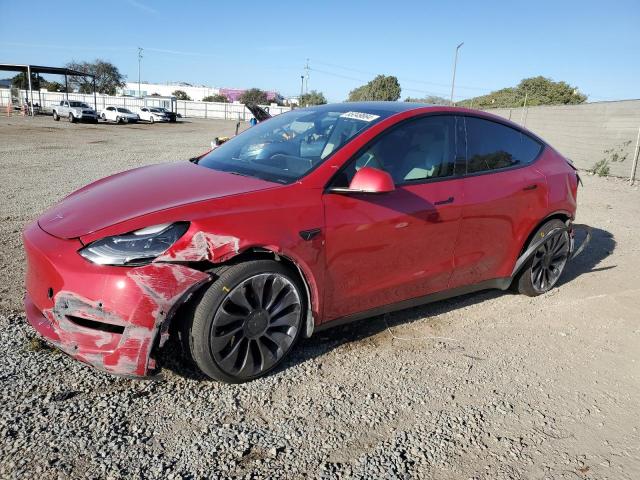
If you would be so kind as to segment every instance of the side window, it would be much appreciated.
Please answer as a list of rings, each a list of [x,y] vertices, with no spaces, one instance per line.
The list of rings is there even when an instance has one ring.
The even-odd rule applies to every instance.
[[[107,110],[110,111],[114,111],[114,107],[107,107]]]
[[[385,170],[391,175],[396,185],[421,181],[453,175],[456,152],[455,126],[456,118],[448,115],[436,115],[409,121],[380,134],[365,150],[360,152],[335,178],[332,187],[347,187],[358,170],[367,166]]]
[[[467,149],[467,173],[473,173],[499,169],[531,163],[535,159],[542,148],[541,144],[527,135],[507,126],[494,122],[474,117],[466,117]]]

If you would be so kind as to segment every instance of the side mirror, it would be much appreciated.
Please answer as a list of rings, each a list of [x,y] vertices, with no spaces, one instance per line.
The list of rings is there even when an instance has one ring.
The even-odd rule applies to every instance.
[[[335,188],[330,191],[348,193],[387,193],[395,190],[395,185],[390,174],[383,170],[372,167],[364,167],[356,172],[348,188]]]

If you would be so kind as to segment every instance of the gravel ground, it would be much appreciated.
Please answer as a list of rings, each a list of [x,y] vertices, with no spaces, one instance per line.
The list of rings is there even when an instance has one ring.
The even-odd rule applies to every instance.
[[[162,357],[166,367],[157,381],[139,381],[113,377],[80,364],[38,342],[21,312],[24,268],[20,234],[23,225],[60,197],[98,177],[143,164],[188,158],[205,150],[214,136],[231,133],[235,124],[221,121],[188,121],[175,125],[72,125],[47,119],[4,118],[0,119],[0,184],[4,198],[0,218],[0,271],[4,280],[0,286],[0,465],[1,478],[371,478],[506,479],[519,478],[640,479],[640,191],[619,180],[587,177],[580,193],[579,222],[595,226],[593,245],[567,268],[560,286],[542,297],[530,298],[493,291],[478,293],[329,330],[302,342],[288,361],[272,375],[245,385],[225,385],[202,379],[181,360],[171,342]]]

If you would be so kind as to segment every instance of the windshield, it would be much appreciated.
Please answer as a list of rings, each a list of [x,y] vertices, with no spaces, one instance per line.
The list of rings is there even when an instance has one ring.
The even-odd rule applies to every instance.
[[[162,109],[158,108],[151,108],[150,111],[156,113],[164,113]]]
[[[131,111],[125,108],[118,107],[117,110],[118,112],[125,113],[132,113]]]
[[[76,107],[89,108],[89,106],[85,103],[76,101],[72,101],[68,104],[72,107]]]
[[[373,111],[362,112],[348,111],[348,104],[332,106],[335,110],[330,108],[306,109],[296,110],[276,116],[249,129],[210,152],[199,160],[198,164],[212,169],[261,178],[270,181],[282,183],[289,183],[302,177],[336,151],[349,140],[389,113]]]

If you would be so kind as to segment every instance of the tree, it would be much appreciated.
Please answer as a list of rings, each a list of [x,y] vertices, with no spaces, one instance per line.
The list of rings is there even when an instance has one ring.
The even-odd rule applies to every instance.
[[[181,90],[176,90],[172,92],[172,95],[176,97],[177,100],[185,100],[189,101],[193,100],[191,98],[185,91]]]
[[[557,82],[542,76],[538,76],[524,79],[515,87],[504,88],[485,95],[458,102],[460,106],[472,106],[476,108],[507,108],[522,107],[526,101],[527,106],[547,105],[579,104],[587,101],[587,96],[579,91],[577,87],[572,86],[563,81]]]
[[[118,89],[125,86],[125,76],[121,74],[116,66],[111,63],[101,59],[97,59],[93,62],[79,62],[73,61],[67,64],[67,68],[90,74],[95,76],[95,83],[97,92],[109,95],[115,95]],[[77,88],[80,93],[93,93],[93,78],[81,76],[69,76],[69,83],[73,88]]]
[[[229,102],[228,98],[225,95],[221,94],[214,94],[216,95],[211,95],[203,98],[202,101],[208,102],[212,102],[227,103]]]
[[[257,88],[251,88],[251,89],[244,91],[240,97],[239,96],[239,101],[244,104],[259,104],[263,105],[268,103],[267,93]]]
[[[29,89],[29,84],[27,74],[24,72],[20,72],[12,78],[12,83],[13,87],[20,89],[27,90]],[[32,90],[40,90],[40,77],[34,73],[31,73]]]
[[[542,105],[575,104],[583,103],[587,100],[587,96],[580,92],[577,87],[574,87],[563,81],[555,82],[547,77],[540,76],[524,79],[520,82],[517,89],[528,94],[527,105]]]
[[[449,105],[450,101],[442,97],[433,95],[429,95],[424,98],[416,98],[408,97],[403,101],[407,102],[420,103],[424,103],[438,105]]]
[[[349,94],[348,101],[396,101],[400,98],[401,88],[397,78],[393,76],[378,75],[373,80],[366,84],[353,90]]]
[[[64,85],[58,82],[54,81],[50,81],[42,80],[41,85],[42,88],[46,88],[48,91],[53,92],[63,92],[65,87],[64,86]]]
[[[322,105],[327,103],[326,99],[322,92],[319,92],[315,90],[311,90],[309,93],[303,94],[300,98],[299,105],[301,106],[318,105]]]

